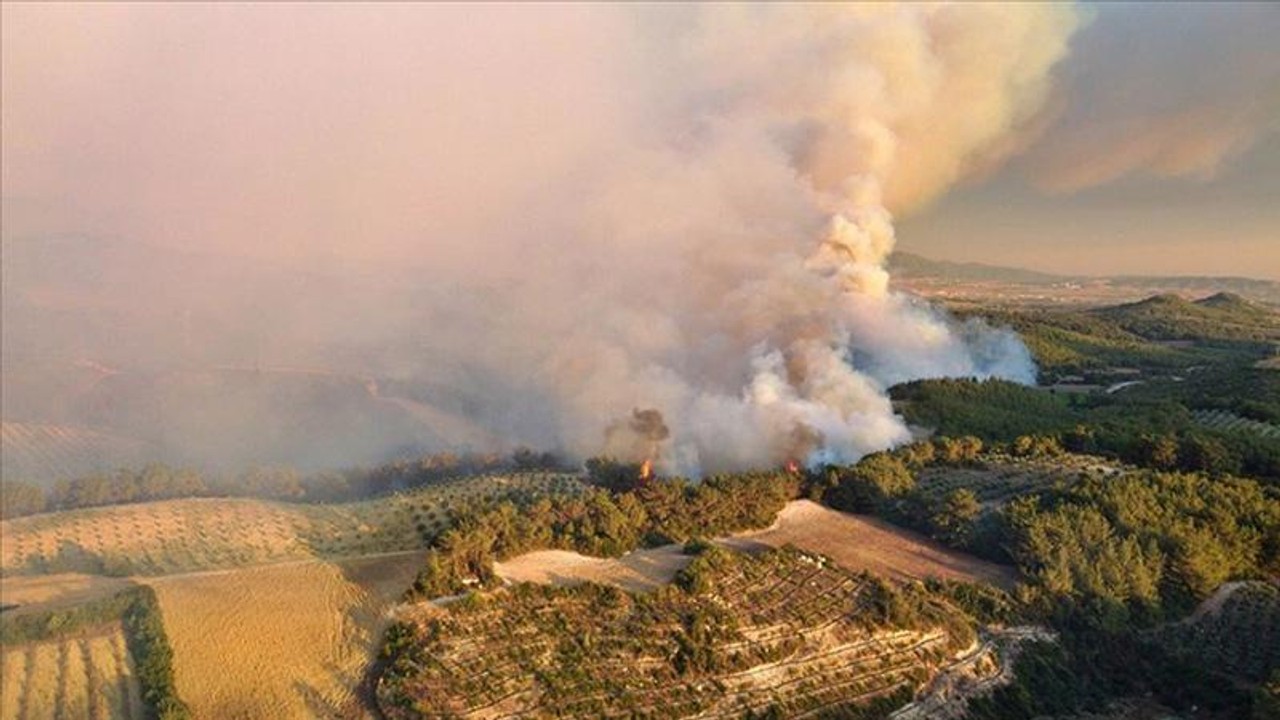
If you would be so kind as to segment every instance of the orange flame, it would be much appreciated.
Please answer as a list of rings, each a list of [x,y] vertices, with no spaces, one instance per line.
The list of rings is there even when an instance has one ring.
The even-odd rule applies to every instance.
[[[792,474],[800,474],[800,468],[797,462],[793,460],[787,461],[786,467],[787,471]]]
[[[639,476],[641,480],[647,480],[651,478],[653,473],[652,465],[652,461],[646,458],[640,467]]]

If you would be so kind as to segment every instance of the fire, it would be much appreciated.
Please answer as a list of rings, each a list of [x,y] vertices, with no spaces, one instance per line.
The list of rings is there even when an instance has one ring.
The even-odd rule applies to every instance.
[[[651,478],[653,474],[652,463],[651,459],[645,459],[640,468],[639,476],[641,480],[647,480]]]
[[[795,474],[800,474],[800,469],[799,464],[794,460],[789,460],[786,465],[786,469],[788,473]]]

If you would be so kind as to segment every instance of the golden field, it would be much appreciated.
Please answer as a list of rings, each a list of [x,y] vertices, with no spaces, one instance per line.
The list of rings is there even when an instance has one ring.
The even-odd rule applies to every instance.
[[[334,563],[313,561],[149,579],[158,596],[174,656],[177,691],[198,718],[229,720],[237,718],[278,718],[363,717],[356,693],[385,625],[387,612],[412,581],[421,563],[421,553],[411,552]]]
[[[142,703],[132,661],[127,650],[122,628],[116,623],[86,633],[72,635],[53,641],[4,647],[0,657],[0,720],[26,720],[99,718],[103,720],[143,718]]]

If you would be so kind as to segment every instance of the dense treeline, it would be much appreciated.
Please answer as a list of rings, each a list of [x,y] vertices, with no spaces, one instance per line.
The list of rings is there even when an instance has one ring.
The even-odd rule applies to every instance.
[[[1034,588],[1049,602],[1084,603],[1102,626],[1119,627],[1145,618],[1184,614],[1226,580],[1280,574],[1280,501],[1253,481],[1230,478],[1210,479],[1201,475],[1143,471],[1110,478],[1089,477],[1065,489],[1016,500],[1002,511],[1002,525],[1006,528],[1004,542]]]
[[[164,628],[158,600],[153,589],[144,585],[137,585],[110,596],[67,608],[3,617],[0,621],[0,644],[13,645],[51,640],[97,626],[118,621],[122,624],[129,652],[133,659],[147,717],[156,720],[184,720],[190,716],[188,708],[178,697],[174,683],[173,654]]]
[[[1180,381],[1162,381],[1146,383],[1127,389],[1126,401],[1143,400],[1151,402],[1161,400],[1172,401],[1191,408],[1225,410],[1256,421],[1280,424],[1280,372],[1274,369],[1228,364],[1200,368],[1185,374]]]
[[[521,449],[509,456],[485,455],[430,454],[412,461],[399,460],[370,468],[357,468],[304,475],[290,467],[256,467],[237,474],[205,474],[189,468],[176,468],[156,462],[139,469],[125,469],[58,481],[47,490],[21,481],[0,481],[0,517],[11,518],[43,512],[193,497],[248,497],[291,502],[346,502],[414,489],[463,475],[564,469],[564,462],[553,454]]]
[[[939,498],[917,491],[916,474],[923,468],[937,465],[956,467],[980,465],[993,454],[978,438],[926,440],[889,452],[871,454],[853,466],[827,468],[812,484],[814,494],[831,506],[853,512],[871,512],[925,532],[947,544],[1003,562],[1016,562],[1031,587],[1045,597],[1085,601],[1121,624],[1131,620],[1125,610],[1150,614],[1162,606],[1177,615],[1230,579],[1280,575],[1280,491],[1248,479],[1192,473],[1131,470],[1106,476],[1084,473],[1072,482],[1014,499],[1001,507],[984,509],[971,488],[959,488]],[[1065,452],[1052,439],[1027,435],[998,450],[1051,459]]]
[[[947,544],[1018,566],[1024,580],[1014,599],[963,592],[974,615],[1005,623],[1012,619],[1049,623],[1060,632],[1061,644],[1034,647],[1020,662],[1014,684],[972,704],[973,718],[1018,718],[1100,709],[1114,698],[1152,694],[1173,707],[1199,706],[1215,717],[1246,717],[1278,700],[1264,688],[1248,689],[1222,671],[1230,664],[1209,664],[1160,640],[1155,629],[1177,620],[1228,580],[1280,576],[1280,491],[1249,479],[1133,468],[1107,474],[1084,473],[991,508],[978,503],[975,488],[961,487],[939,498],[920,490],[916,477],[924,468],[977,468],[1000,458],[978,438],[941,438],[869,456],[854,466],[827,468],[811,490],[829,504],[849,510],[874,513],[925,532]],[[996,449],[1050,463],[1065,452],[1055,438],[1026,435]],[[1239,655],[1253,640],[1237,637]]]
[[[131,588],[114,595],[96,599],[74,606],[47,611],[0,616],[0,645],[12,645],[52,640],[85,629],[119,620],[136,599],[136,589]]]
[[[492,582],[492,563],[534,549],[564,549],[600,556],[617,556],[639,547],[684,542],[696,537],[720,535],[769,525],[785,504],[800,492],[800,477],[787,473],[756,473],[731,476],[712,476],[697,484],[678,479],[653,479],[623,493],[596,488],[574,496],[557,496],[522,505],[506,502],[460,514],[452,528],[440,536],[428,554],[427,562],[410,592],[418,597],[434,597],[460,592],[473,585]]]
[[[898,385],[890,392],[909,422],[935,429],[941,435],[973,435],[989,442],[1013,443],[1023,436],[1041,435],[1052,438],[1069,451],[1102,455],[1157,469],[1218,474],[1241,474],[1280,481],[1280,440],[1246,432],[1218,431],[1196,425],[1185,405],[1151,393],[1082,396],[1058,395],[1000,380],[927,380]],[[1257,401],[1260,406],[1271,401],[1263,396]]]
[[[158,599],[151,587],[141,586],[136,591],[135,599],[125,611],[122,619],[129,651],[135,660],[137,676],[148,717],[158,720],[184,720],[190,717],[189,709],[178,697],[174,680],[173,652],[165,632]]]
[[[1193,302],[1171,295],[1157,296],[1135,303],[1094,310],[1052,309],[981,310],[984,318],[1017,331],[1039,365],[1042,380],[1051,380],[1068,375],[1082,375],[1092,381],[1107,381],[1109,369],[1126,368],[1160,373],[1222,363],[1247,365],[1271,352],[1271,343],[1280,338],[1280,315],[1231,295],[1224,294]]]

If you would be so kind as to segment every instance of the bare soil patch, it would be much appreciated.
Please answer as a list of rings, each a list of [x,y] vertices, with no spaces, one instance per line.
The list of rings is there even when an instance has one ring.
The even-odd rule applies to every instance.
[[[790,544],[807,551],[826,555],[849,570],[864,571],[896,579],[913,579],[932,578],[989,583],[1008,588],[1016,582],[1017,576],[1013,568],[999,565],[948,548],[926,537],[875,518],[838,512],[806,499],[790,502],[780,513],[774,525],[767,529],[738,535],[717,541],[728,547],[747,551]]]
[[[611,585],[632,592],[648,591],[670,582],[680,570],[688,564],[690,558],[682,553],[681,545],[668,545],[657,548],[634,551],[620,558],[596,558],[569,551],[551,550],[530,552],[494,565],[495,573],[508,582],[530,582],[542,584],[573,585],[589,582]]]

